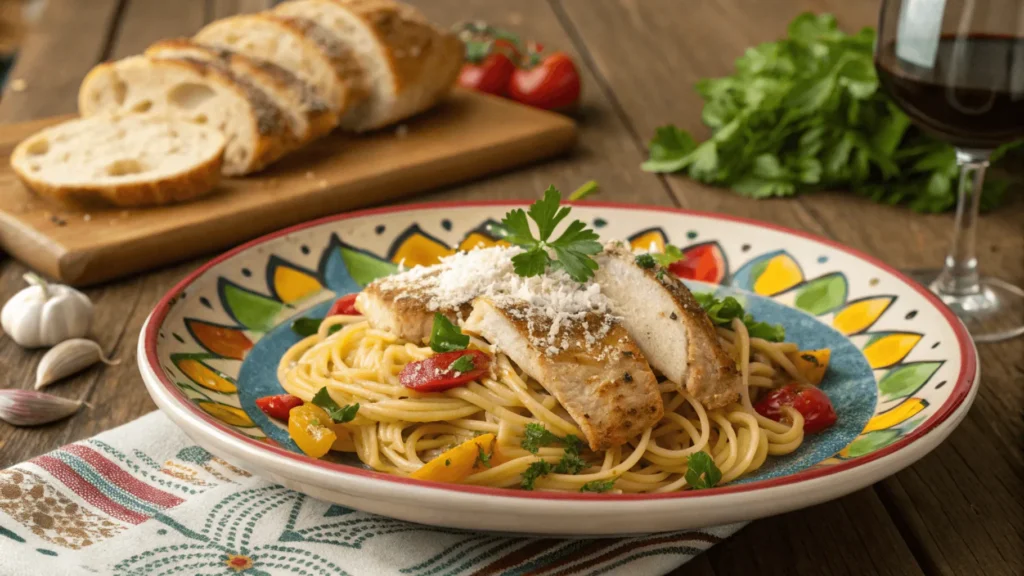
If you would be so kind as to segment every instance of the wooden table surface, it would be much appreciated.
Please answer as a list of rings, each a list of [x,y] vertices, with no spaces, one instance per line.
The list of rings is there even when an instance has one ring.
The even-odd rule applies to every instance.
[[[534,198],[550,183],[566,190],[593,178],[601,183],[600,199],[684,207],[750,217],[814,233],[861,250],[901,269],[935,266],[941,263],[953,223],[950,215],[917,215],[903,208],[881,206],[843,192],[822,193],[786,200],[753,201],[679,177],[645,174],[638,167],[645,156],[645,143],[658,125],[671,122],[702,135],[699,98],[692,86],[699,78],[729,74],[734,60],[747,46],[781,37],[792,17],[805,10],[834,12],[847,31],[874,24],[878,7],[875,1],[799,0],[415,0],[428,16],[444,26],[464,19],[484,19],[573,54],[582,68],[584,91],[578,150],[569,157],[423,196],[416,200],[503,198]],[[982,387],[966,419],[944,444],[913,466],[873,486],[839,500],[756,522],[675,572],[680,575],[783,574],[1024,574],[1024,338],[980,347]],[[271,0],[49,0],[40,22],[29,34],[10,78],[24,80],[25,90],[5,93],[0,108],[0,122],[14,122],[75,111],[77,86],[88,69],[99,61],[136,54],[158,38],[188,35],[213,18],[264,8]],[[55,393],[88,401],[92,406],[68,420],[39,428],[19,429],[0,423],[0,469],[126,422],[155,409],[136,369],[135,348],[141,325],[162,294],[203,261],[196,260],[87,291],[96,304],[95,338],[123,361],[120,366],[95,368],[50,389]],[[1008,205],[982,219],[978,241],[982,268],[1018,285],[1024,285],[1024,195],[1017,193]],[[0,360],[5,386],[30,388],[39,354],[22,352],[9,338],[0,338]],[[22,287],[23,265],[5,258],[0,264],[0,299],[5,300]]]

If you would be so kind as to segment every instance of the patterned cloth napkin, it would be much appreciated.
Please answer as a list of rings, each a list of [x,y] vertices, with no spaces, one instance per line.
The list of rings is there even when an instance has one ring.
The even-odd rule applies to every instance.
[[[193,445],[162,413],[155,412],[128,424],[0,472],[0,576],[47,575],[169,576],[173,575],[422,576],[486,575],[650,575],[667,573],[738,530],[742,524],[642,537],[577,540],[521,538],[430,527],[377,516],[326,503],[257,478]]]

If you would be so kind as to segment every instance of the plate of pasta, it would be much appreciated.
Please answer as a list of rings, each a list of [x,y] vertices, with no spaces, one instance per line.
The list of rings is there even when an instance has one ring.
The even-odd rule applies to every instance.
[[[534,203],[427,204],[355,212],[299,225],[248,243],[210,262],[169,292],[150,316],[139,342],[139,364],[145,383],[159,407],[201,446],[233,463],[309,495],[365,511],[438,526],[521,533],[588,536],[658,532],[753,519],[837,498],[896,472],[935,448],[965,416],[979,383],[976,352],[961,323],[931,294],[876,260],[821,238],[735,217],[673,209],[588,202],[570,204],[551,187]]]

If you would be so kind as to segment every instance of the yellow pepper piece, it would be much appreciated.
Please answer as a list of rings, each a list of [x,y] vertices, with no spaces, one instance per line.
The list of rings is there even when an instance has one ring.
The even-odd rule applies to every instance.
[[[830,349],[813,350],[799,351],[787,354],[787,356],[793,363],[796,369],[812,384],[819,385],[823,379],[829,364],[831,354]]]
[[[310,403],[306,403],[290,410],[288,424],[289,434],[292,439],[304,453],[314,458],[321,458],[330,450],[337,437],[332,420],[328,414],[320,407]]]
[[[355,444],[354,443],[351,432],[343,425],[339,424],[334,424],[333,429],[336,435],[336,439],[331,446],[331,451],[356,452]]]
[[[488,433],[469,440],[441,454],[411,474],[410,477],[417,479],[449,483],[459,483],[474,472],[486,467],[478,462],[481,453],[490,456],[493,452],[493,448],[496,439],[494,434]]]

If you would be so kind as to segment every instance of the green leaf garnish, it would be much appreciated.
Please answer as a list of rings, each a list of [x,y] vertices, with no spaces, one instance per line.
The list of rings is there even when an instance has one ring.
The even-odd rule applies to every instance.
[[[524,437],[521,443],[521,447],[536,455],[540,447],[545,447],[562,442],[560,438],[546,429],[542,424],[534,423],[529,423],[525,425]]]
[[[695,489],[704,489],[714,487],[721,479],[722,475],[710,455],[703,451],[699,451],[689,456],[687,464],[688,467],[685,475],[686,483]]]
[[[587,493],[587,492],[596,493],[602,493],[607,492],[613,489],[615,480],[613,478],[608,480],[597,480],[588,482],[580,488],[580,492]]]
[[[475,365],[473,361],[473,355],[467,354],[460,357],[450,364],[448,368],[448,372],[453,372],[464,373],[469,372],[475,369]]]
[[[322,319],[310,318],[303,317],[295,320],[291,323],[291,328],[293,332],[303,337],[307,337],[317,333],[323,321]],[[342,324],[335,324],[330,327],[328,331],[328,335],[334,334],[342,328]]]
[[[568,216],[571,207],[560,207],[561,193],[551,185],[545,192],[543,198],[531,205],[527,211],[515,209],[508,212],[502,222],[507,234],[504,239],[513,244],[523,247],[526,251],[512,258],[515,272],[520,276],[529,277],[540,275],[550,266],[557,266],[565,270],[570,277],[579,282],[584,282],[592,277],[598,265],[590,256],[598,253],[602,249],[596,233],[579,220],[572,221],[562,234],[555,240],[550,239],[557,225]],[[536,223],[538,237],[534,238],[526,215]],[[557,260],[550,258],[549,249],[553,252]]]
[[[344,423],[352,421],[356,416],[360,407],[358,403],[351,405],[339,406],[331,397],[328,392],[326,387],[323,387],[313,396],[312,403],[324,409],[335,423]]]
[[[639,254],[633,259],[638,267],[646,269],[651,269],[656,265],[656,261],[653,255],[649,253],[645,253],[643,254]]]
[[[429,345],[433,351],[439,353],[465,350],[469,343],[470,339],[468,335],[464,335],[459,328],[443,315],[435,312]]]
[[[641,167],[650,172],[682,172],[701,182],[730,188],[738,194],[753,198],[784,196],[820,190],[847,189],[885,204],[905,203],[914,211],[937,212],[955,207],[957,168],[953,146],[928,135],[911,122],[881,89],[873,64],[874,29],[865,28],[854,34],[843,33],[832,15],[804,13],[792,20],[786,38],[748,48],[736,62],[731,76],[701,80],[696,87],[705,103],[700,117],[713,133],[709,139],[698,144],[690,134],[672,125],[658,127],[649,144],[649,159]],[[993,207],[1000,199],[1008,180],[994,177],[987,180],[982,198],[983,206]],[[993,163],[1002,154],[993,154]]]
[[[743,322],[752,338],[760,338],[772,342],[782,342],[785,338],[785,329],[783,325],[755,321],[752,315],[746,313],[740,302],[730,295],[720,300],[710,293],[694,293],[694,298],[702,307],[714,325],[726,326],[730,325],[733,319],[738,318]]]
[[[676,246],[667,243],[663,253],[651,253],[654,259],[660,266],[667,267],[676,262],[684,259],[685,257],[680,249]]]
[[[475,463],[473,468],[482,467],[491,468],[490,458],[491,460],[491,454],[486,453],[483,447],[478,445],[478,455]]]
[[[564,448],[563,456],[554,469],[554,473],[567,474],[578,474],[590,465],[580,457],[579,453],[580,441],[575,435],[567,435],[562,441]]]
[[[544,460],[540,460],[531,464],[522,474],[521,487],[526,490],[533,490],[535,482],[538,478],[545,476],[551,473],[552,467],[550,463]]]
[[[569,201],[579,201],[594,193],[598,190],[599,186],[596,180],[592,180],[587,182],[578,188],[569,195]]]

